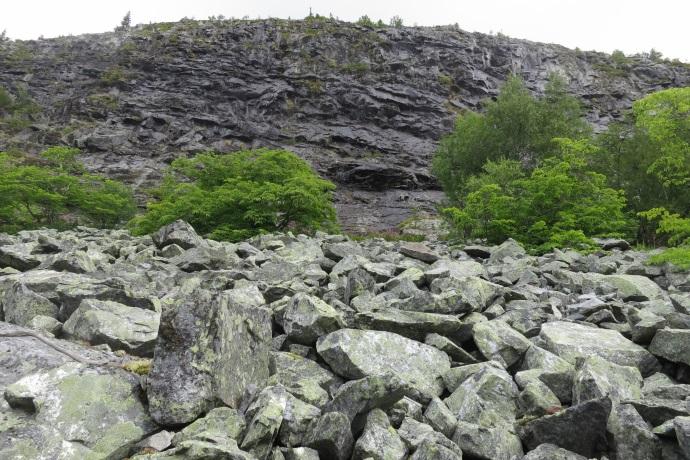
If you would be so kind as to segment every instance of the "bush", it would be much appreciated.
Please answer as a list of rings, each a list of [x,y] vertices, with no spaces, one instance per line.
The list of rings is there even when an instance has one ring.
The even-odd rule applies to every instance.
[[[335,211],[332,201],[332,193],[335,187],[331,182],[319,178],[306,162],[288,151],[260,149],[244,151],[226,155],[210,153],[199,154],[195,158],[175,160],[169,173],[156,193],[158,200],[148,203],[146,214],[133,219],[130,225],[135,234],[147,234],[177,219],[184,219],[200,232],[218,240],[238,241],[260,233],[293,230],[303,232],[318,230],[332,231],[337,228]]]
[[[587,138],[591,130],[583,118],[579,102],[567,93],[565,82],[556,75],[551,75],[543,98],[537,99],[532,96],[518,77],[512,77],[504,85],[496,101],[485,101],[485,113],[469,112],[458,117],[454,131],[441,140],[432,165],[434,173],[451,199],[455,199],[465,193],[466,180],[472,175],[480,173],[485,162],[506,159],[519,161],[529,168],[534,167],[543,158],[553,151],[552,139],[556,137]]]
[[[62,147],[51,147],[37,157],[31,157],[27,155],[13,156],[6,153],[0,153],[0,231],[9,232],[46,227],[62,229],[80,225],[87,225],[99,227],[113,227],[129,220],[134,214],[136,208],[131,191],[121,183],[95,175],[86,173],[83,166],[76,158],[79,150]]]
[[[544,252],[557,247],[569,246],[577,249],[588,250],[595,247],[590,238],[596,236],[623,236],[631,230],[631,220],[624,214],[625,200],[622,193],[607,186],[606,177],[590,170],[588,163],[588,153],[591,149],[589,142],[560,139],[560,155],[543,160],[542,164],[530,172],[520,167],[519,163],[509,160],[486,163],[484,173],[468,180],[468,193],[457,202],[458,206],[448,208],[442,211],[454,231],[454,236],[465,239],[474,237],[485,238],[491,243],[499,243],[510,237],[514,238],[537,252]]]
[[[654,254],[648,259],[647,263],[653,265],[662,265],[666,263],[669,263],[683,270],[690,270],[690,246],[683,246],[685,247],[668,248],[658,254]]]

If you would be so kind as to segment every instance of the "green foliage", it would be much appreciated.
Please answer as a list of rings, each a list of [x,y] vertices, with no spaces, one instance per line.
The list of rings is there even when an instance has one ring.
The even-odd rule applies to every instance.
[[[611,55],[611,60],[616,67],[621,67],[630,64],[631,60],[620,50],[614,50]]]
[[[481,172],[485,161],[496,161],[503,158],[518,161],[531,168],[554,149],[552,138],[567,137],[575,139],[587,138],[591,130],[583,118],[579,102],[568,94],[565,82],[554,73],[550,78],[543,97],[539,99],[533,97],[518,77],[512,77],[505,83],[496,101],[485,101],[485,113],[469,112],[458,117],[454,131],[442,139],[433,161],[433,170],[450,199],[456,199],[465,192],[466,180],[472,175]]]
[[[108,69],[101,74],[100,81],[104,86],[119,86],[126,82],[126,76],[125,72],[121,67],[116,65]]]
[[[18,132],[30,125],[33,119],[34,115],[41,111],[39,106],[34,102],[25,86],[17,84],[14,89],[14,94],[12,94],[0,85],[0,129],[14,133]]]
[[[609,130],[598,137],[598,143],[600,150],[596,164],[597,170],[608,176],[612,185],[625,189],[631,207],[636,211],[659,207],[665,207],[671,211],[685,215],[690,214],[690,194],[688,190],[690,183],[690,88],[675,88],[654,93],[634,103],[632,112],[628,118],[622,122],[610,126]]]
[[[662,242],[673,246],[682,245],[690,245],[690,218],[685,218],[676,213],[671,213],[664,208],[655,208],[638,213],[639,216],[656,227],[655,231],[656,235],[662,237],[662,241],[654,241],[655,244]]]
[[[652,255],[646,262],[652,265],[662,265],[666,263],[669,263],[683,270],[690,270],[690,246],[685,246],[683,247],[669,248],[664,250],[660,253]]]
[[[403,20],[400,16],[394,15],[396,16],[391,17],[390,22],[389,21],[390,26],[397,28],[402,28],[404,24],[403,25]]]
[[[365,74],[369,71],[369,64],[365,62],[351,62],[353,63],[348,63],[342,66],[342,70],[348,73],[351,73],[356,75],[361,76]]]
[[[131,191],[121,183],[90,174],[85,173],[83,166],[77,159],[78,150],[62,147],[53,147],[46,150],[38,157],[0,153],[0,232],[14,232],[26,229],[33,229],[45,226],[62,229],[82,224],[100,227],[113,227],[131,218],[135,211],[135,205]]]
[[[185,219],[200,232],[214,239],[236,241],[264,232],[284,231],[290,229],[307,232],[318,230],[334,231],[337,227],[335,213],[332,201],[333,184],[318,177],[306,162],[287,151],[261,149],[244,151],[226,155],[210,153],[200,154],[191,159],[179,159],[174,161],[170,172],[156,193],[158,200],[148,204],[146,214],[133,219],[130,225],[135,234],[147,234],[177,219]]]
[[[590,170],[588,163],[588,153],[591,149],[589,142],[562,139],[558,141],[561,152],[557,155],[543,160],[541,165],[529,172],[520,167],[518,162],[511,160],[486,163],[484,172],[469,180],[466,195],[456,202],[457,206],[442,211],[457,236],[464,239],[472,237],[486,238],[490,243],[499,243],[511,236],[539,253],[558,247],[568,246],[585,250],[594,249],[590,236],[621,236],[630,231],[632,221],[624,214],[625,200],[622,193],[607,186],[606,177]]]

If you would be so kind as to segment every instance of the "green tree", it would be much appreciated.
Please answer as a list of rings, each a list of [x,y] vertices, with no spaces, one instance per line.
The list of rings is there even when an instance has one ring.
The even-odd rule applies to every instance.
[[[37,157],[0,153],[0,231],[8,232],[45,227],[63,229],[83,224],[100,227],[114,227],[127,221],[134,215],[136,208],[132,193],[125,185],[86,172],[76,158],[79,150],[60,147],[54,147],[47,150]]]
[[[149,233],[177,219],[184,219],[194,226],[198,231],[215,239],[236,241],[261,233],[293,229],[297,231],[336,230],[336,218],[332,200],[333,184],[318,177],[306,162],[287,151],[261,149],[244,151],[226,155],[210,153],[200,154],[191,159],[179,159],[174,161],[170,172],[156,193],[157,200],[147,204],[147,213],[132,220],[131,229],[138,234]]]
[[[485,162],[506,159],[519,161],[529,168],[536,166],[540,159],[550,154],[554,147],[552,139],[558,137],[566,137],[575,139],[586,138],[591,135],[591,130],[583,118],[579,101],[567,93],[567,84],[555,73],[549,79],[543,97],[537,99],[530,93],[518,77],[511,77],[504,85],[495,101],[485,101],[483,113],[468,112],[458,117],[454,131],[442,139],[435,155],[432,168],[450,199],[456,199],[465,192],[467,178],[480,172]]]
[[[621,236],[627,234],[632,227],[631,219],[624,213],[625,199],[621,192],[608,187],[606,177],[590,170],[589,162],[594,146],[586,140],[559,139],[555,141],[560,151],[557,155],[542,160],[541,165],[528,172],[520,171],[515,161],[505,160],[496,163],[490,162],[485,165],[484,172],[468,180],[469,192],[458,202],[458,206],[445,210],[444,214],[459,236],[485,238],[492,243],[499,243],[511,236],[539,253],[564,245],[586,249],[595,247],[590,237],[599,236]]]

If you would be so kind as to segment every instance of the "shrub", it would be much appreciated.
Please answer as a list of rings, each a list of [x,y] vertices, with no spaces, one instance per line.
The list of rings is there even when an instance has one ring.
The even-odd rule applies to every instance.
[[[171,170],[156,193],[157,201],[148,202],[146,214],[133,219],[130,225],[135,234],[149,233],[177,219],[185,219],[200,232],[214,239],[236,241],[261,233],[293,229],[304,233],[320,229],[330,231],[337,229],[332,197],[335,186],[328,181],[319,178],[306,162],[288,151],[260,149],[243,151],[226,155],[211,153],[200,154],[191,159],[178,159],[173,162]]]
[[[132,217],[135,211],[135,204],[131,191],[121,183],[95,175],[86,173],[83,166],[76,158],[79,150],[62,147],[51,147],[37,157],[31,157],[27,155],[13,156],[6,153],[0,153],[0,232],[11,232],[39,228],[44,226],[62,229],[82,224],[99,227],[112,227],[125,222]]]
[[[652,255],[647,261],[648,264],[655,265],[662,265],[666,263],[669,263],[683,270],[690,270],[690,246],[685,246],[683,247],[669,248],[657,254]]]

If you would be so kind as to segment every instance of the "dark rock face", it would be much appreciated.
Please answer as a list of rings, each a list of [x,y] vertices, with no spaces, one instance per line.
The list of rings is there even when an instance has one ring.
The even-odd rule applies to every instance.
[[[322,174],[338,183],[337,202],[340,219],[346,229],[388,229],[410,216],[412,209],[428,210],[443,197],[429,171],[430,159],[440,137],[451,130],[456,112],[465,108],[477,108],[483,98],[496,95],[502,82],[512,73],[522,76],[531,90],[540,93],[550,72],[559,72],[568,77],[571,91],[584,99],[589,119],[598,129],[617,117],[636,99],[652,91],[690,84],[690,70],[681,64],[659,63],[637,56],[623,69],[614,69],[608,54],[574,51],[558,46],[462,31],[451,27],[373,28],[324,19],[289,21],[272,19],[252,21],[192,21],[136,27],[127,32],[10,43],[0,49],[0,84],[10,89],[20,82],[42,109],[31,128],[13,137],[0,136],[0,150],[15,145],[35,151],[46,145],[64,143],[82,148],[89,168],[140,186],[158,182],[164,166],[174,158],[206,150],[228,152],[249,147],[277,147],[289,149],[309,160]]]

